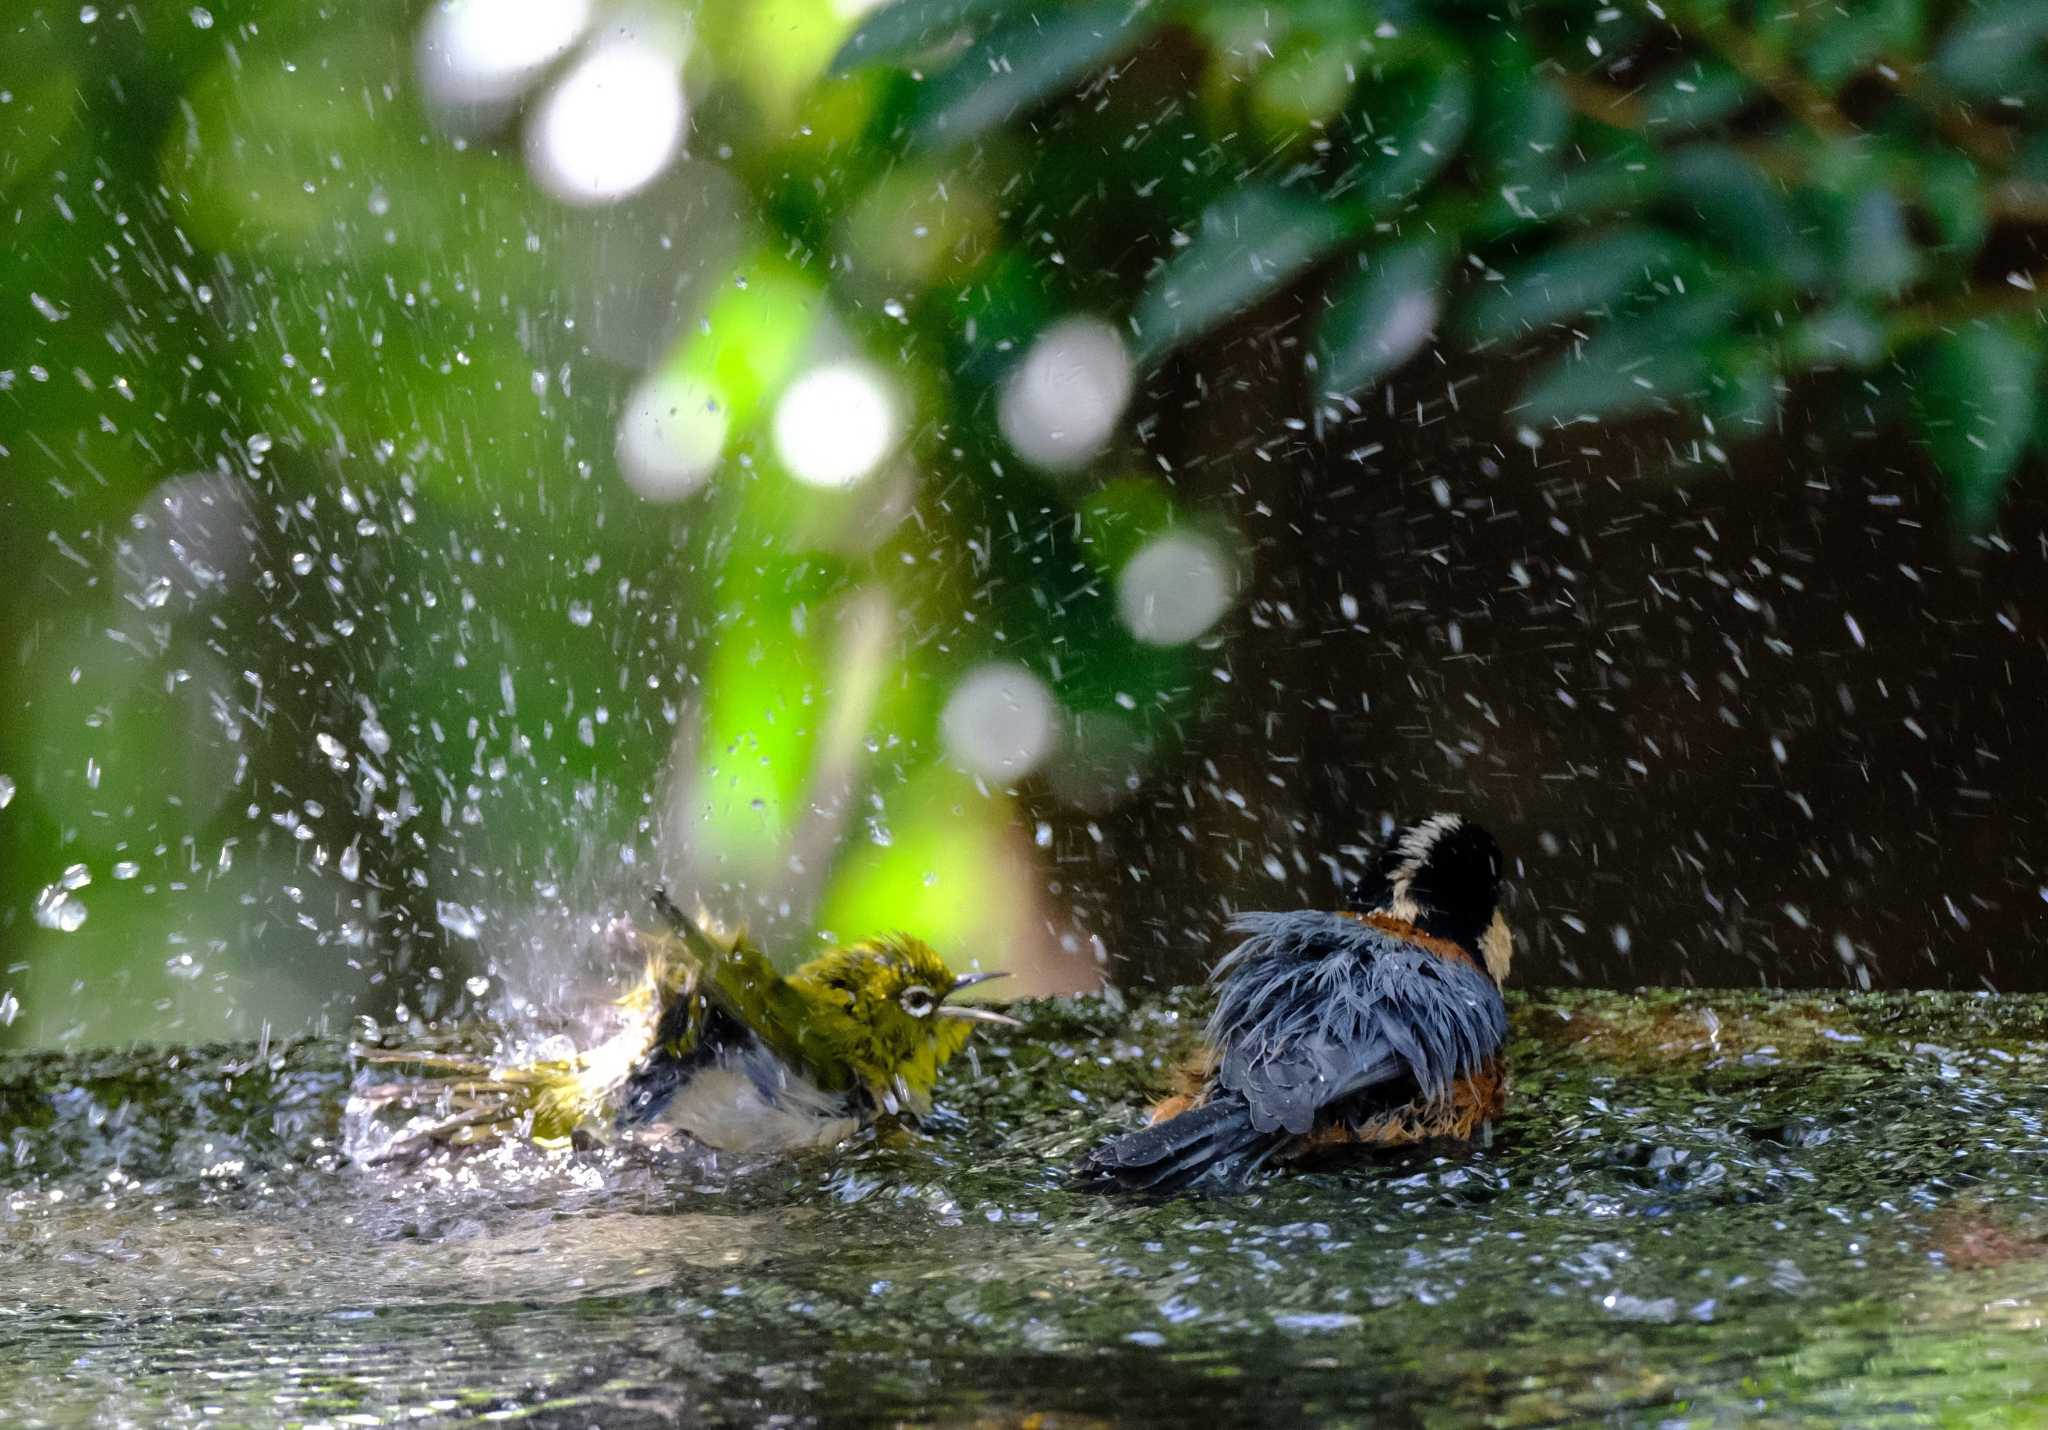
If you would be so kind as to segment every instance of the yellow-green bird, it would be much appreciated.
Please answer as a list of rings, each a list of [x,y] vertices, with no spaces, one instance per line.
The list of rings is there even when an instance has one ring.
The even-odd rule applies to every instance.
[[[726,938],[709,933],[656,890],[653,896],[671,931],[631,934],[646,959],[641,981],[620,1000],[625,1025],[605,1041],[573,1056],[505,1066],[457,1055],[378,1051],[365,1054],[366,1061],[413,1065],[452,1075],[437,1085],[450,1111],[429,1125],[410,1131],[372,1158],[389,1161],[436,1142],[470,1143],[520,1131],[541,1145],[562,1145],[579,1132],[673,1127],[714,1148],[746,1152],[834,1145],[879,1115],[918,1117],[928,1112],[940,1069],[965,1046],[976,1022],[1016,1026],[1016,1020],[990,1008],[948,1001],[959,991],[1004,975],[999,972],[954,975],[930,945],[898,933],[831,949],[784,976],[742,930]]]

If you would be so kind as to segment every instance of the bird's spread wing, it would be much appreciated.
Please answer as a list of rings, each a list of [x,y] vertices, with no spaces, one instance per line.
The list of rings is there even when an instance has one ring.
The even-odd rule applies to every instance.
[[[1245,1097],[1258,1131],[1310,1132],[1318,1110],[1364,1088],[1399,1078],[1412,1078],[1424,1097],[1442,1097],[1456,1077],[1475,1070],[1500,1053],[1506,1038],[1505,1008],[1493,982],[1475,965],[1442,957],[1352,918],[1308,911],[1242,914],[1229,927],[1245,939],[1215,969],[1220,995],[1208,1034],[1219,1055],[1215,1082]]]

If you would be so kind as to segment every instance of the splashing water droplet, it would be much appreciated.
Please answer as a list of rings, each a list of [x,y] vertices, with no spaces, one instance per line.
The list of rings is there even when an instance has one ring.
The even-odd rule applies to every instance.
[[[338,862],[338,868],[343,879],[356,883],[360,874],[360,854],[357,846],[352,843],[341,852]]]
[[[473,976],[465,981],[464,987],[472,996],[482,998],[488,991],[490,986],[488,978],[480,976]]]
[[[0,1027],[11,1026],[20,1011],[20,1003],[12,990],[0,994]]]
[[[445,928],[458,937],[474,939],[480,937],[484,915],[479,911],[457,903],[443,900],[437,902],[437,921]]]
[[[59,884],[44,886],[37,896],[32,915],[39,926],[61,932],[73,932],[83,925],[87,916],[87,910],[83,903],[75,899]]]
[[[0,775],[0,809],[5,809],[11,802],[14,796],[16,788],[15,782],[11,776]]]

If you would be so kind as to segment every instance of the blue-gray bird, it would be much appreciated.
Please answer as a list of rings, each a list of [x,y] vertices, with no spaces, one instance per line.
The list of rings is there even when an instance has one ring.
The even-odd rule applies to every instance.
[[[1498,908],[1502,877],[1501,851],[1487,831],[1455,814],[1439,814],[1398,829],[1375,855],[1346,910],[1240,914],[1228,927],[1244,939],[1212,971],[1219,997],[1201,1050],[1185,1073],[1183,1090],[1154,1106],[1149,1126],[1095,1147],[1080,1169],[1086,1181],[1133,1190],[1170,1191],[1192,1186],[1233,1187],[1261,1166],[1346,1145],[1393,1146],[1435,1138],[1469,1139],[1487,1128],[1504,1108],[1506,1013],[1500,990],[1512,957],[1512,938]]]

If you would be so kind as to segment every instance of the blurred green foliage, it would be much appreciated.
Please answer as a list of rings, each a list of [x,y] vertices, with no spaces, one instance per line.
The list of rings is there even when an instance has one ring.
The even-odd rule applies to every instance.
[[[18,576],[0,606],[0,777],[0,1040],[205,1034],[303,1022],[352,994],[363,1011],[455,1012],[559,930],[531,933],[524,906],[623,907],[658,854],[785,936],[893,919],[964,956],[1084,945],[1034,862],[1117,803],[1199,738],[1224,634],[1152,641],[1119,606],[1118,576],[1161,533],[1199,535],[1238,581],[1246,539],[1184,497],[1155,431],[1165,399],[1200,401],[1217,353],[1250,338],[1285,358],[1258,366],[1306,428],[1349,421],[1397,370],[1459,354],[1508,376],[1503,431],[1642,419],[1721,444],[1813,412],[1812,431],[1907,433],[1944,477],[1961,531],[1994,521],[2007,480],[2044,442],[2040,236],[2048,223],[2048,58],[2038,4],[1540,3],[899,0],[854,21],[835,0],[712,0],[593,12],[578,39],[486,102],[438,111],[422,86],[422,28],[446,6],[225,0],[202,6],[27,7],[0,20],[1,557]],[[583,207],[541,193],[523,147],[542,97],[591,46],[652,16],[679,34],[689,156],[640,194]],[[1102,318],[1132,367],[1102,440],[1033,462],[1002,428],[1006,391],[1040,337],[1074,314]],[[899,435],[884,463],[846,489],[799,481],[775,441],[777,406],[803,372],[847,358],[887,377]],[[962,675],[991,661],[1023,669],[1056,701],[1057,745],[1032,785],[963,770],[941,727]],[[650,381],[658,419],[715,414],[703,490],[649,502],[619,479],[621,427]]]
[[[1050,6],[1033,0],[898,0],[867,19],[841,50],[837,67],[909,66],[925,77],[874,138],[910,154],[1023,139],[1045,166],[1086,172],[1104,162],[1083,109],[1106,106],[1165,57],[1196,75],[1187,107],[1162,106],[1158,126],[1200,133],[1199,181],[1120,188],[1095,216],[1139,237],[1128,322],[1147,361],[1167,359],[1287,290],[1309,305],[1314,332],[1300,363],[1309,402],[1334,419],[1401,363],[1430,346],[1456,346],[1529,369],[1507,417],[1530,428],[1688,413],[1723,440],[1774,427],[1788,400],[1840,408],[1846,426],[1894,425],[1914,436],[1947,479],[1958,525],[1981,530],[2025,451],[2042,449],[2042,231],[2048,227],[2048,22],[2032,0],[1984,4],[1897,0],[1833,7],[1787,7],[1705,0],[1609,5],[1590,0],[1535,0],[1508,11],[1452,0]]]

